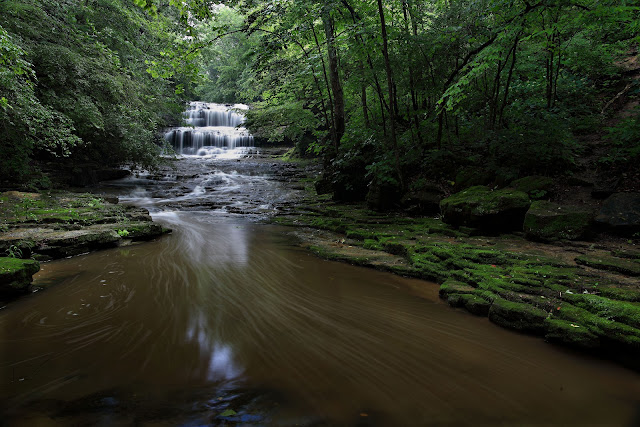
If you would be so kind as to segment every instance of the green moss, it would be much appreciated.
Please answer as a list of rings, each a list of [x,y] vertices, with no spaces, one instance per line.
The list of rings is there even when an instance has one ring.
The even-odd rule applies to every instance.
[[[588,256],[580,256],[575,259],[576,263],[598,269],[617,272],[632,276],[640,276],[640,261],[628,259],[623,259],[605,255],[597,256]]]
[[[587,209],[581,207],[564,205],[560,205],[546,201],[534,201],[525,216],[524,230],[528,238],[534,240],[551,240],[564,239],[571,240],[582,239],[588,234],[593,216],[593,212]]]
[[[39,263],[37,261],[29,259],[21,259],[6,257],[0,257],[0,292],[13,292],[26,290],[32,281],[32,276],[39,271],[40,267]]]
[[[492,191],[490,188],[482,186],[475,186],[462,191],[442,200],[441,205],[443,211],[451,208],[466,210],[475,215],[483,215],[496,213],[500,210],[519,208],[528,208],[531,203],[528,196],[523,192],[511,189],[505,189]]]
[[[615,250],[611,252],[612,255],[620,258],[624,258],[636,260],[640,260],[640,251],[622,250]]]
[[[634,302],[628,302],[612,300],[601,296],[588,294],[572,294],[564,293],[563,299],[570,302],[577,307],[582,308],[602,318],[626,324],[635,328],[640,328],[640,303]]]
[[[547,196],[554,184],[553,179],[543,176],[528,176],[516,180],[511,183],[510,186],[515,189],[527,193],[533,200],[541,199]]]
[[[622,287],[606,286],[598,286],[596,285],[591,287],[594,292],[599,292],[601,296],[614,299],[623,301],[636,302],[640,302],[640,290],[621,288]]]
[[[545,331],[544,323],[549,313],[527,304],[513,302],[500,298],[496,298],[491,306],[488,314],[491,321],[504,327],[530,333],[541,333]]]
[[[450,224],[468,226],[492,230],[519,229],[522,225],[522,221],[525,213],[529,207],[530,201],[526,193],[511,189],[505,189],[493,191],[487,187],[477,186],[457,193],[441,201],[440,205],[444,221]]]
[[[376,240],[372,239],[365,239],[364,243],[363,244],[363,248],[373,250],[383,250],[383,248],[381,244]]]
[[[451,279],[447,279],[440,287],[439,293],[440,297],[445,298],[451,294],[471,294],[475,292],[475,288],[467,284]]]
[[[591,349],[600,347],[600,340],[598,336],[589,330],[589,328],[567,321],[549,317],[544,322],[544,326],[546,330],[545,335],[545,340],[554,343],[559,343],[575,347]]]

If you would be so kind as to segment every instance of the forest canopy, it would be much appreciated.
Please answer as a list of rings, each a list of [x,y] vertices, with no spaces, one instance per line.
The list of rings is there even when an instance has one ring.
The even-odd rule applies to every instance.
[[[337,198],[355,199],[373,190],[395,196],[420,187],[427,178],[455,182],[466,169],[500,183],[531,174],[553,175],[572,172],[585,148],[585,140],[594,135],[607,142],[609,148],[598,161],[601,167],[629,168],[640,156],[638,109],[627,112],[621,119],[614,116],[621,99],[637,99],[639,92],[637,54],[640,17],[639,1],[551,0],[433,0],[330,0],[225,1],[193,0],[64,0],[60,1],[18,0],[0,3],[0,123],[3,140],[0,156],[2,181],[33,179],[33,159],[66,159],[73,164],[99,159],[104,163],[151,166],[157,161],[163,126],[178,122],[181,106],[186,99],[251,104],[247,125],[262,142],[294,144],[300,156],[321,155],[325,169],[324,182]]]
[[[638,2],[541,0],[377,1],[342,0],[338,1],[251,1],[233,2],[235,9],[220,10],[212,22],[201,27],[204,37],[212,36],[201,53],[207,81],[195,90],[202,99],[222,102],[241,101],[253,104],[247,125],[259,137],[275,142],[289,141],[296,144],[301,154],[322,154],[328,183],[339,198],[359,198],[373,188],[384,188],[388,194],[398,194],[420,186],[424,178],[456,179],[456,171],[467,168],[485,171],[503,183],[528,174],[556,174],[572,170],[586,134],[616,134],[610,152],[600,160],[603,166],[629,166],[640,153],[637,109],[625,121],[611,123],[612,101],[624,90],[624,97],[638,97],[638,80],[627,81],[631,70],[621,65],[626,58],[636,56],[640,21]],[[230,36],[221,38],[206,26],[226,27]]]
[[[181,88],[189,85],[198,69],[181,55],[181,63],[169,61],[186,50],[189,44],[184,39],[185,27],[179,23],[179,10],[169,8],[153,17],[129,0],[46,1],[42,0],[14,0],[0,2],[0,132],[3,140],[0,149],[0,179],[16,182],[35,181],[37,185],[45,185],[33,164],[34,159],[72,166],[87,162],[98,162],[102,165],[138,164],[150,166],[157,162],[159,138],[156,132],[182,110]],[[165,70],[172,66],[172,74]]]

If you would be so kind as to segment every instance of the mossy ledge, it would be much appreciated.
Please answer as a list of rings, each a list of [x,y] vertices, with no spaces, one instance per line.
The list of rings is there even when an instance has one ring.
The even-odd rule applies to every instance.
[[[84,194],[65,192],[26,193],[12,191],[0,194],[0,253],[7,254],[19,258],[32,258],[44,261],[66,257],[106,248],[114,247],[135,241],[151,239],[171,231],[153,223],[147,210],[131,206],[117,204],[117,199],[99,197],[92,194]]]
[[[9,257],[0,257],[0,295],[9,295],[11,296],[22,293],[27,293],[31,284],[33,275],[39,271],[40,266],[37,261],[29,259],[20,259]]]
[[[605,244],[555,244],[528,241],[520,234],[484,235],[477,229],[451,226],[436,218],[414,218],[395,213],[382,213],[369,210],[365,205],[335,203],[325,196],[317,196],[310,191],[307,200],[299,204],[295,212],[275,218],[274,223],[296,227],[295,234],[301,238],[302,244],[321,257],[429,280],[440,284],[439,296],[452,306],[489,319],[500,326],[524,333],[542,336],[546,341],[598,354],[625,362],[635,369],[640,369],[636,359],[640,354],[640,284],[635,276],[639,241],[616,242]]]

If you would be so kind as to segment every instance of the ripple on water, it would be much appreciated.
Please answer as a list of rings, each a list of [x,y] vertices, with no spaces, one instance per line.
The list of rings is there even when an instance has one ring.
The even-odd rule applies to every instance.
[[[291,244],[282,228],[256,224],[237,217],[208,210],[197,212],[169,210],[152,198],[155,219],[175,230],[173,234],[153,242],[104,251],[46,264],[34,283],[56,283],[46,291],[13,303],[0,312],[0,400],[5,418],[31,426],[42,420],[67,424],[133,424],[161,422],[171,425],[238,423],[272,425],[356,425],[364,420],[377,425],[585,425],[629,425],[639,405],[640,376],[615,365],[573,354],[530,337],[512,333],[439,302],[436,285],[315,258]],[[420,299],[402,289],[423,288]],[[199,169],[197,176],[213,176]]]

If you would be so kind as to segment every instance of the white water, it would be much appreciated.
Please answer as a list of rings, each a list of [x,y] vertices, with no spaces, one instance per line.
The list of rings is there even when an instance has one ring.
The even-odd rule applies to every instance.
[[[254,138],[242,125],[245,120],[242,110],[248,110],[247,106],[242,104],[228,105],[200,102],[191,102],[183,115],[187,126],[170,129],[165,135],[165,139],[170,143],[178,154],[188,156],[210,157],[231,159],[240,157],[254,150]]]

